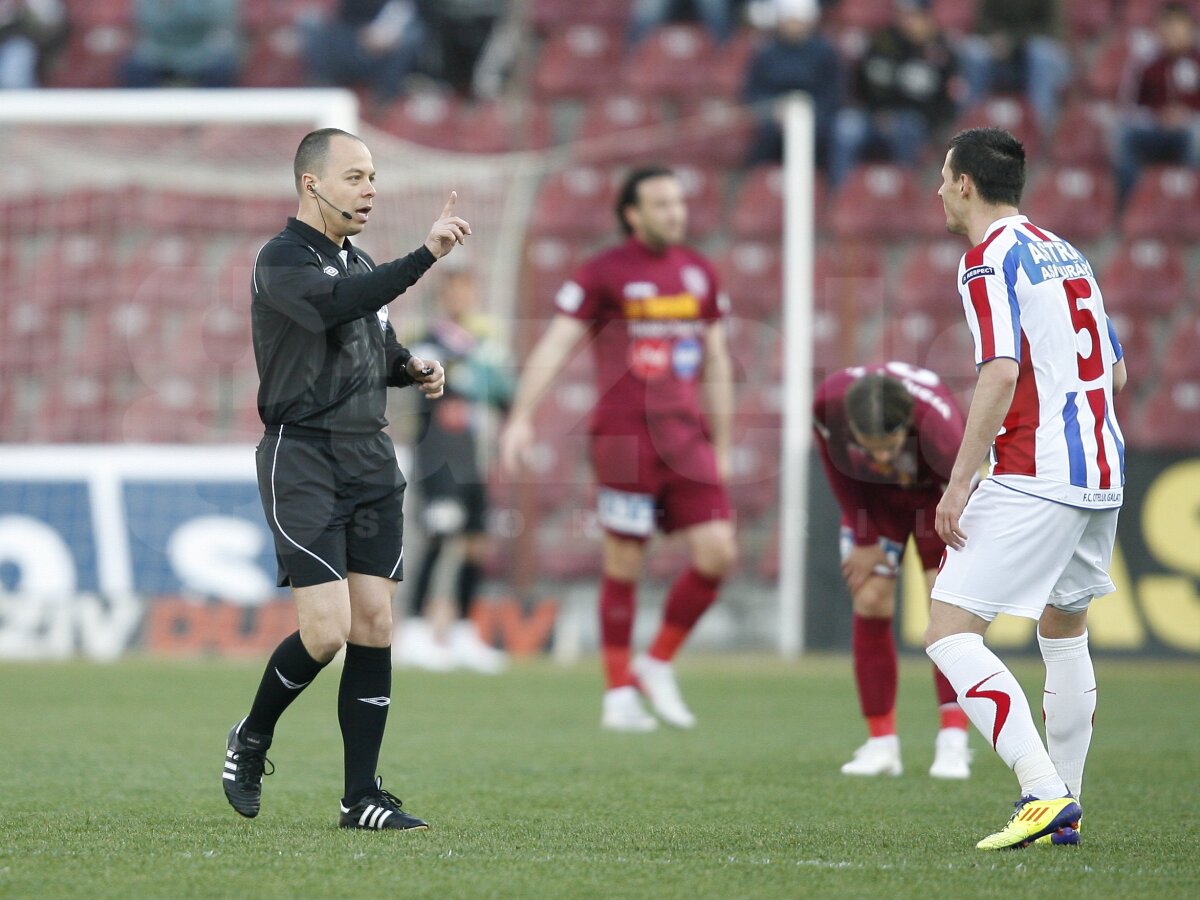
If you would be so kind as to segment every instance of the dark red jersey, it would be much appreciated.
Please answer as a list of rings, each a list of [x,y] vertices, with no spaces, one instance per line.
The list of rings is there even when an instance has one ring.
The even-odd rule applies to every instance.
[[[662,446],[685,442],[708,433],[700,395],[700,381],[705,355],[705,333],[709,325],[726,314],[726,303],[719,290],[716,272],[709,261],[693,249],[675,245],[658,252],[634,238],[590,258],[560,290],[555,301],[560,312],[590,324],[588,336],[594,355],[598,399],[591,418],[593,434],[630,434],[648,430]]]
[[[828,478],[845,520],[853,524],[856,544],[870,544],[877,539],[878,533],[870,517],[861,513],[874,505],[869,499],[887,491],[924,492],[936,504],[950,475],[964,432],[964,419],[952,396],[934,372],[900,362],[890,362],[886,364],[847,368],[830,375],[817,388],[813,411],[814,429]],[[845,410],[845,397],[853,382],[868,373],[883,373],[902,382],[914,399],[913,421],[901,455],[890,465],[881,466],[853,440]]]

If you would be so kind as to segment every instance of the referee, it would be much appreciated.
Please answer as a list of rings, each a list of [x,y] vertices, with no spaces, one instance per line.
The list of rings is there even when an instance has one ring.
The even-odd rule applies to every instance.
[[[376,769],[390,703],[392,598],[402,574],[403,496],[406,484],[385,429],[386,387],[415,385],[429,400],[443,395],[444,373],[440,362],[416,358],[397,341],[386,306],[471,232],[467,222],[453,214],[457,195],[453,192],[423,245],[405,257],[378,266],[348,240],[366,227],[376,196],[373,156],[358,137],[337,129],[321,129],[304,136],[294,158],[294,177],[300,205],[296,216],[258,252],[252,282],[252,333],[259,378],[258,407],[266,432],[256,451],[260,497],[275,540],[281,586],[291,584],[300,629],[282,641],[270,657],[248,715],[229,731],[222,786],[235,811],[251,819],[259,813],[262,779],[276,722],[287,707],[344,646],[346,652],[338,699],[338,715],[346,770],[339,826],[372,829],[425,829],[427,823],[402,811],[400,801],[382,788]]]

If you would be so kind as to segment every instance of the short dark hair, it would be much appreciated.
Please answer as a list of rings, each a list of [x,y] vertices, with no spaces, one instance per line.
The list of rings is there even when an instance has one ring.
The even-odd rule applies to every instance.
[[[358,136],[337,128],[323,128],[308,133],[301,141],[295,153],[293,167],[296,190],[301,191],[301,177],[306,172],[316,172],[323,171],[331,139],[336,136],[343,136],[362,142]]]
[[[619,191],[615,207],[615,212],[621,232],[627,236],[632,234],[633,230],[626,220],[624,214],[628,207],[637,205],[639,201],[638,191],[641,183],[646,180],[661,177],[675,177],[674,171],[667,166],[648,166],[631,171],[626,177]]]
[[[845,408],[848,421],[855,430],[866,437],[883,437],[911,424],[914,403],[913,397],[899,380],[881,373],[870,373],[862,376],[850,387],[845,398]]]
[[[1003,128],[981,127],[961,131],[951,139],[950,171],[956,178],[964,174],[970,175],[982,198],[987,204],[1019,206],[1025,183],[1025,151],[1021,142]]]

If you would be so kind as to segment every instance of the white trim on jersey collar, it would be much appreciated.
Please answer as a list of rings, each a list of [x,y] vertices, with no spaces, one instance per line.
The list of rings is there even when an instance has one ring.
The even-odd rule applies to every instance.
[[[1015,214],[1017,215],[1002,217],[994,221],[984,230],[984,239],[985,241],[997,231],[1010,225],[1014,225],[1029,222],[1028,217],[1022,214]]]

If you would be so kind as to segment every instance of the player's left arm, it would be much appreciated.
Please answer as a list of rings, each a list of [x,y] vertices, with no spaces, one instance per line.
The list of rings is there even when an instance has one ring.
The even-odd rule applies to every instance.
[[[724,478],[728,479],[732,439],[734,399],[732,367],[723,320],[717,319],[709,323],[705,333],[705,358],[703,372],[703,383],[704,399],[710,423],[720,474]]]
[[[1016,359],[1008,357],[996,357],[986,361],[981,365],[975,391],[968,414],[963,437],[947,486],[935,515],[935,527],[940,537],[953,549],[962,549],[967,536],[961,531],[959,520],[971,491],[972,478],[983,462],[998,434],[1013,400],[1020,367]]]
[[[434,359],[415,357],[409,349],[400,344],[390,323],[384,326],[385,355],[387,362],[387,372],[386,385],[393,387],[404,387],[415,384],[428,399],[436,399],[442,396],[445,382],[445,374],[441,363]]]

